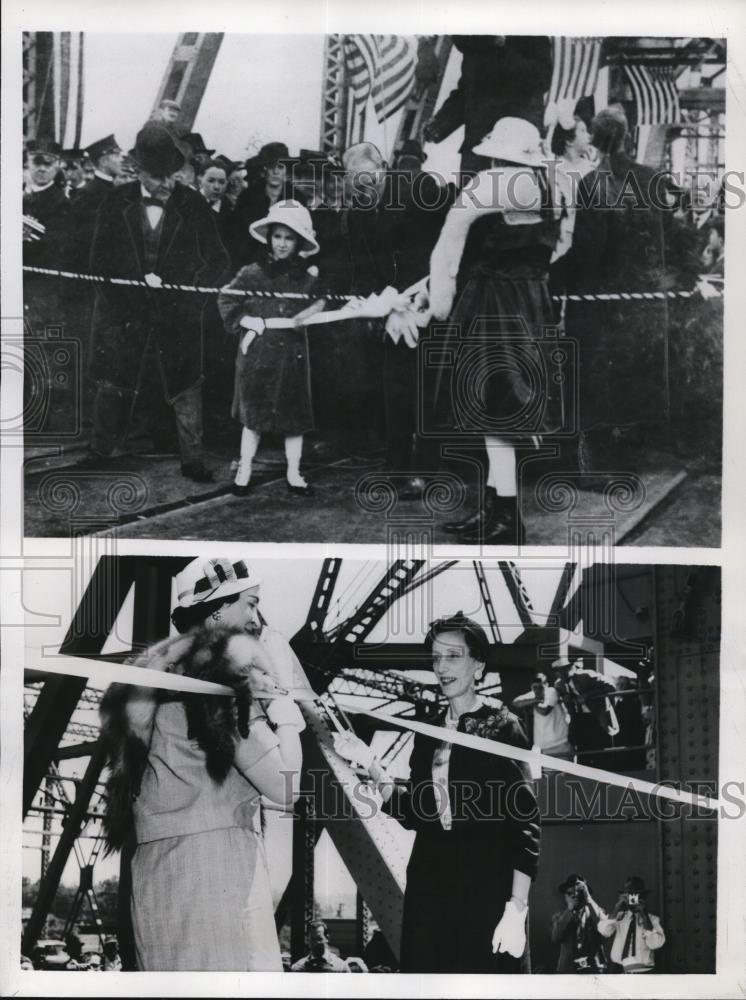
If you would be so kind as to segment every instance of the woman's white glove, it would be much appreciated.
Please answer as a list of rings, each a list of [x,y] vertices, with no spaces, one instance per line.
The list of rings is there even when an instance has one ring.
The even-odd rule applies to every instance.
[[[357,764],[368,770],[376,756],[371,747],[352,733],[335,733],[333,737],[334,748],[337,754],[352,764]]]
[[[385,330],[396,345],[403,336],[406,346],[410,348],[416,348],[419,336],[419,331],[414,314],[410,309],[403,312],[392,311],[387,318],[385,325]]]
[[[525,927],[528,910],[527,905],[522,909],[511,899],[506,902],[503,915],[495,929],[492,940],[492,953],[505,952],[516,958],[520,958],[524,953],[526,945],[526,932]]]
[[[266,708],[266,715],[270,722],[277,727],[284,725],[290,725],[300,732],[305,728],[305,722],[301,713],[297,705],[293,699],[289,697],[281,697],[270,700]]]
[[[263,333],[265,329],[265,322],[261,317],[245,316],[239,321],[239,325],[247,331],[240,343],[240,347],[242,354],[246,354],[249,347],[255,338]]]

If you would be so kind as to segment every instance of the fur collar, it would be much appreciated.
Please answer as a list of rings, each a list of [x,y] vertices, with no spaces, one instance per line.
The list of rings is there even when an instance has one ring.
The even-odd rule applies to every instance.
[[[207,775],[219,784],[224,781],[234,761],[236,741],[239,735],[247,737],[250,700],[248,685],[238,685],[235,699],[188,694],[181,696],[157,689],[113,683],[104,695],[100,706],[101,732],[109,753],[109,775],[106,785],[106,804],[103,825],[108,851],[121,848],[132,826],[132,805],[139,793],[159,704],[177,697],[185,706],[189,739],[195,740],[204,752]],[[133,665],[232,685],[236,684],[236,665],[228,650],[230,641],[241,632],[235,630],[207,628],[200,626],[183,635],[163,640],[129,661]]]

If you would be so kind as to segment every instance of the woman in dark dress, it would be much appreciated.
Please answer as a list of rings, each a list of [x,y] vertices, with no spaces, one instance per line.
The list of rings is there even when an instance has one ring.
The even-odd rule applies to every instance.
[[[366,744],[350,734],[335,738],[335,747],[342,756],[364,764],[381,792],[387,811],[416,835],[407,871],[401,942],[400,966],[401,972],[488,973],[527,971],[526,926],[529,888],[537,872],[540,840],[539,810],[530,780],[519,762],[416,734],[410,762],[411,777],[406,787],[395,786]],[[529,747],[519,720],[503,706],[495,708],[480,701],[474,686],[484,673],[489,642],[481,627],[460,613],[433,623],[426,639],[436,677],[450,705],[438,722],[446,728],[525,748]]]
[[[548,280],[549,263],[559,232],[559,211],[552,193],[553,182],[537,129],[526,120],[503,117],[474,152],[492,158],[494,167],[481,173],[462,192],[448,216],[431,259],[430,302],[435,319],[450,319],[443,354],[453,359],[442,371],[435,392],[439,423],[444,431],[483,436],[487,454],[488,473],[484,497],[478,509],[465,519],[444,525],[444,530],[466,543],[517,544],[525,538],[517,500],[516,446],[560,429],[562,423],[557,344]]]

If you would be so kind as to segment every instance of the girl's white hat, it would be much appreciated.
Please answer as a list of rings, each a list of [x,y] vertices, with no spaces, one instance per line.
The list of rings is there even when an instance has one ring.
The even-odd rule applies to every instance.
[[[498,120],[489,134],[483,138],[480,144],[473,148],[473,152],[482,156],[530,166],[541,166],[550,158],[542,149],[539,131],[533,124],[524,119],[513,117],[505,117]]]
[[[188,607],[208,601],[224,598],[259,586],[261,581],[257,573],[243,560],[232,561],[228,558],[206,559],[197,556],[176,577],[177,597],[181,607]]]
[[[268,234],[270,226],[277,224],[285,225],[299,236],[303,242],[298,255],[302,257],[308,257],[319,252],[319,246],[316,240],[310,213],[306,207],[296,200],[290,199],[277,202],[271,206],[266,217],[256,221],[250,225],[249,232],[256,239],[265,244],[268,242]]]

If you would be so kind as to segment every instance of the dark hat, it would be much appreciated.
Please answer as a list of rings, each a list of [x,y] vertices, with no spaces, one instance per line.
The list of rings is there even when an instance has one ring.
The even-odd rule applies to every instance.
[[[137,134],[135,146],[130,154],[139,168],[157,176],[169,176],[177,172],[185,164],[186,156],[183,150],[178,144],[172,132],[159,122],[149,120]]]
[[[83,160],[85,155],[82,149],[73,148],[62,150],[61,156],[64,161],[68,162],[73,161],[77,161],[79,162]]]
[[[397,158],[404,156],[410,156],[418,158],[422,163],[427,158],[419,141],[411,138],[407,138],[403,142],[400,148],[397,152]]]
[[[219,154],[213,157],[213,163],[214,163],[220,166],[229,174],[235,170],[243,167],[242,163],[238,163],[232,160],[223,154]]]
[[[38,137],[27,142],[27,152],[31,155],[46,155],[50,157],[59,157],[61,153],[61,144],[50,138]]]
[[[112,134],[94,142],[85,148],[85,152],[88,156],[94,162],[107,153],[112,153],[121,152],[121,149],[116,140],[114,135]]]
[[[216,150],[208,149],[205,145],[202,136],[197,133],[188,133],[182,137],[182,141],[188,144],[193,155],[205,155],[212,156]]]
[[[586,881],[582,875],[577,873],[571,873],[566,878],[559,886],[559,892],[563,894],[576,885],[577,881]]]
[[[648,891],[645,886],[644,880],[638,876],[632,876],[625,879],[624,889],[619,892],[628,893],[636,893],[640,895],[649,895]]]
[[[289,151],[287,145],[281,142],[271,142],[261,147],[258,153],[254,156],[246,159],[246,168],[259,168],[276,163],[279,161],[289,159]]]
[[[301,148],[299,152],[298,159],[302,162],[316,163],[320,161],[325,162],[329,159],[328,154],[321,151],[304,148]]]

